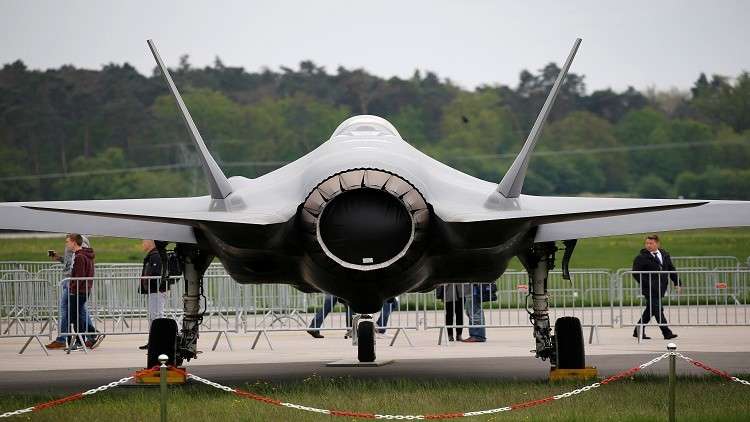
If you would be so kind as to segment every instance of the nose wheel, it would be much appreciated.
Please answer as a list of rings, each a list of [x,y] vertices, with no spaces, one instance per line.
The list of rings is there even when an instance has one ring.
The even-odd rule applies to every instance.
[[[374,362],[376,357],[375,352],[375,326],[371,315],[361,315],[357,324],[357,336],[358,358],[359,362]]]

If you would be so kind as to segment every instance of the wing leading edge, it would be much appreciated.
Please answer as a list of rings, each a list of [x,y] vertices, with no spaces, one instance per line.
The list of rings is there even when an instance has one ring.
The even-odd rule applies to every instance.
[[[190,225],[150,221],[139,221],[127,218],[86,215],[37,209],[32,209],[20,206],[2,204],[0,208],[0,229],[57,232],[75,232],[96,235],[112,236],[139,239],[152,239],[186,243],[197,243],[193,229]]]
[[[704,205],[688,208],[653,211],[646,210],[642,213],[616,216],[585,218],[572,221],[548,223],[539,225],[535,238],[535,242],[542,242],[559,240],[574,239],[663,231],[708,228],[739,227],[750,226],[750,201],[707,201]]]

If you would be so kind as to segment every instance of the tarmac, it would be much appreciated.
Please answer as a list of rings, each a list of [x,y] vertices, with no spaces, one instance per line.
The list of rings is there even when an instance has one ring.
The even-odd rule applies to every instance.
[[[412,347],[400,333],[392,348],[389,344],[392,338],[378,339],[376,351],[378,359],[393,360],[391,364],[378,367],[327,367],[325,363],[356,358],[356,349],[349,340],[343,339],[343,331],[324,331],[325,339],[314,339],[304,332],[268,332],[270,344],[262,336],[255,350],[249,349],[256,334],[229,334],[232,351],[223,335],[216,350],[211,352],[217,333],[203,333],[198,346],[204,352],[186,365],[187,370],[210,380],[231,385],[241,385],[261,380],[280,383],[300,381],[312,376],[381,379],[403,378],[422,379],[546,380],[550,363],[536,359],[530,351],[534,347],[530,328],[489,329],[487,343],[453,343],[437,345],[438,330],[407,331]],[[20,338],[0,338],[0,394],[28,391],[72,392],[99,386],[129,375],[145,365],[145,353],[137,348],[145,342],[145,335],[119,335],[106,337],[99,348],[86,352],[76,351],[69,354],[55,349],[47,357],[37,343],[33,341],[23,355],[18,353],[26,339]],[[678,351],[731,374],[750,374],[750,327],[676,327]],[[639,343],[632,336],[632,328],[599,328],[592,344],[587,344],[587,365],[598,367],[600,376],[608,376],[647,361],[665,351],[667,342],[659,337],[657,327],[649,327],[648,334],[654,338]],[[684,362],[678,364],[678,374],[701,375],[703,371]],[[643,371],[652,374],[666,374],[666,362]],[[585,328],[585,336],[588,340],[589,330]]]

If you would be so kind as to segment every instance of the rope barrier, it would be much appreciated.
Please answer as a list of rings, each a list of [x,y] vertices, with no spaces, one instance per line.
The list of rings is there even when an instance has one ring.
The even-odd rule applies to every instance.
[[[675,356],[679,357],[693,365],[700,368],[712,373],[723,378],[748,386],[750,386],[750,381],[744,380],[733,376],[721,370],[713,368],[702,362],[683,355],[678,352],[673,352]]]
[[[745,385],[750,387],[750,381],[744,380],[677,352],[667,352],[649,361],[606,378],[600,381],[563,393],[539,399],[513,404],[498,408],[458,413],[444,413],[417,415],[401,415],[381,414],[330,409],[324,409],[285,402],[246,391],[226,386],[189,373],[179,368],[170,367],[170,370],[183,373],[187,378],[244,398],[276,406],[339,417],[362,419],[409,420],[439,420],[478,416],[532,408],[540,405],[567,398],[586,392],[631,376],[644,369],[659,362],[669,356],[676,356],[695,366],[705,370],[725,379]],[[156,367],[138,371],[133,375],[90,390],[40,404],[30,407],[0,414],[0,419],[38,411],[81,399],[107,390],[128,382],[138,375],[160,369]]]
[[[0,413],[0,418],[5,418],[19,415],[31,412],[34,412],[53,407],[69,402],[81,399],[88,396],[101,392],[125,383],[133,379],[133,376],[129,376],[121,379],[93,389],[91,389],[81,393],[77,393],[63,398],[41,403],[31,407],[1,414]]]

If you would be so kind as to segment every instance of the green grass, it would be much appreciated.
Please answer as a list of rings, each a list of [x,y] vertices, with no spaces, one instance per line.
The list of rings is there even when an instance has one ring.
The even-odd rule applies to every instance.
[[[698,230],[668,232],[661,234],[663,247],[674,256],[695,256],[724,255],[735,256],[744,262],[750,254],[750,228]],[[571,267],[580,268],[600,268],[617,269],[631,266],[633,258],[642,247],[643,239],[642,234],[580,240],[572,259]],[[46,261],[46,251],[50,249],[63,250],[63,239],[51,238],[35,239],[4,239],[0,244],[0,261]],[[91,241],[95,249],[98,262],[141,262],[143,254],[138,240],[103,237],[93,237]],[[509,267],[518,270],[523,268],[515,258]],[[558,260],[563,255],[558,254]]]
[[[464,381],[366,380],[347,378],[323,379],[314,375],[305,380],[281,384],[257,382],[242,388],[283,401],[323,408],[393,414],[419,414],[483,410],[542,398],[577,388],[579,383],[555,383],[524,381],[504,381],[468,380]],[[588,421],[598,420],[641,421],[667,420],[667,382],[665,378],[637,377],[601,387],[577,396],[538,406],[534,408],[472,418],[477,421],[523,420]],[[268,405],[202,386],[170,388],[168,419],[184,421],[230,420],[253,421],[313,421],[352,420],[348,418],[336,418]],[[750,390],[745,386],[712,377],[678,378],[676,406],[678,421],[746,420],[750,411]],[[32,414],[29,420],[115,420],[119,422],[158,420],[158,388],[110,390],[95,396]],[[0,396],[0,412],[20,408],[59,397],[39,394],[12,394]]]
[[[47,250],[53,249],[61,255],[64,249],[64,236],[58,238],[45,238],[3,239],[0,243],[0,261],[48,261]],[[95,250],[97,262],[119,263],[126,262],[142,262],[144,254],[142,250],[140,240],[106,237],[91,237],[90,240]]]
[[[750,228],[730,228],[728,229],[690,230],[660,233],[661,245],[673,256],[734,256],[739,258],[741,262],[745,262],[750,253]],[[643,246],[644,235],[628,235],[589,239],[583,239],[579,241],[571,261],[571,267],[586,268],[607,268],[611,269],[628,268],[632,266],[633,259]]]

